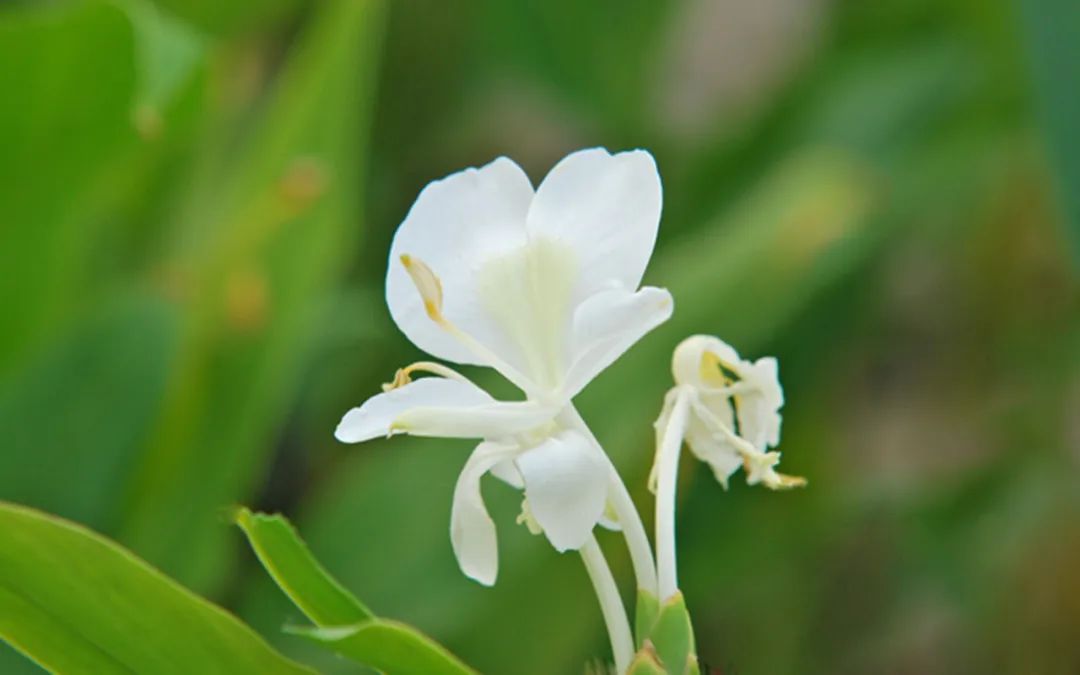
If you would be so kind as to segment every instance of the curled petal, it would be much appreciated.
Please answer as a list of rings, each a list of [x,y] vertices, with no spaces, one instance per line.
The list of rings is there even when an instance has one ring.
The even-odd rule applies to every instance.
[[[483,475],[499,464],[510,460],[519,450],[515,444],[484,442],[478,445],[468,460],[459,477],[455,488],[451,513],[451,541],[455,555],[464,574],[484,585],[492,586],[497,578],[498,561],[496,529],[483,501],[480,482]]]
[[[605,461],[586,437],[575,431],[568,430],[551,437],[517,457],[517,464],[525,481],[525,490],[531,513],[553,546],[560,552],[580,548],[588,539],[594,527],[603,515],[607,499],[608,469]]]
[[[360,406],[349,411],[340,422],[335,432],[336,438],[342,442],[355,443],[398,433],[409,433],[414,435],[465,438],[497,437],[520,432],[542,423],[553,415],[552,411],[530,402],[514,403],[497,402],[485,392],[469,382],[435,377],[417,379],[396,389],[373,396]]]
[[[589,297],[576,308],[573,319],[574,359],[566,378],[565,390],[568,397],[572,397],[646,334],[672,316],[673,300],[668,290],[647,286],[634,293],[618,286],[603,290]]]

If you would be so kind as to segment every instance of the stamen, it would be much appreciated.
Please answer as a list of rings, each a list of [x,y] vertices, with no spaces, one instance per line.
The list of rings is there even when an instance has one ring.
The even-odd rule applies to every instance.
[[[400,259],[423,300],[425,310],[430,318],[482,361],[499,372],[531,398],[544,402],[549,399],[550,394],[538,388],[533,382],[470,335],[453,324],[443,314],[443,293],[440,280],[430,267],[418,258],[403,254]]]
[[[406,385],[412,382],[412,372],[427,372],[444,378],[458,381],[469,384],[474,384],[467,378],[456,371],[444,365],[435,362],[421,361],[409,365],[396,371],[394,378],[391,382],[382,385],[383,392],[388,392]]]
[[[425,311],[432,320],[441,325],[446,321],[442,313],[443,303],[443,295],[441,283],[432,270],[422,261],[403,253],[399,258],[423,299]]]

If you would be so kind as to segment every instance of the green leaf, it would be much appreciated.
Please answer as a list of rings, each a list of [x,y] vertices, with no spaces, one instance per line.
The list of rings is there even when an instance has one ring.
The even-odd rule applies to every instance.
[[[375,619],[353,626],[306,628],[288,628],[288,632],[303,637],[359,663],[372,667],[388,675],[476,675],[475,671],[464,665],[455,657],[435,642],[406,625],[381,619]]]
[[[644,646],[644,642],[652,630],[660,610],[659,601],[656,595],[644,589],[638,589],[635,613],[635,630],[636,646],[639,650]]]
[[[282,516],[254,513],[245,508],[239,508],[234,518],[237,525],[243,530],[260,561],[280,588],[305,615],[319,626],[340,626],[353,624],[374,618],[370,610],[337,582],[319,563],[288,520]]]
[[[158,675],[200,673],[310,675],[311,671],[274,652],[255,632],[223,610],[191,593],[119,546],[82,527],[35,510],[0,501],[0,637],[50,671],[68,674],[151,673]]]
[[[1027,27],[1028,46],[1034,79],[1041,105],[1044,131],[1048,153],[1057,170],[1060,196],[1063,203],[1075,265],[1080,266],[1080,85],[1080,40],[1076,39],[1080,28],[1080,13],[1074,0],[1020,0],[1019,4]]]
[[[660,610],[655,622],[645,638],[653,644],[660,661],[671,675],[689,675],[697,671],[697,663],[692,623],[681,591],[677,593],[660,605]]]
[[[288,628],[288,632],[301,636],[321,646],[390,675],[460,675],[474,672],[444,648],[412,627],[396,622],[377,618],[366,607],[339,584],[318,562],[287,519],[280,515],[267,515],[240,508],[233,519],[244,532],[263,565],[280,588],[317,626]]]

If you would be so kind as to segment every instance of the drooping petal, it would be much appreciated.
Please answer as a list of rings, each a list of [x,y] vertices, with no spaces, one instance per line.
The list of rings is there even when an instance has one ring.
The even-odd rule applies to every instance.
[[[498,565],[497,538],[495,525],[489,515],[483,500],[480,483],[482,476],[496,466],[509,460],[519,451],[517,445],[492,442],[484,442],[479,444],[469,458],[456,483],[451,513],[451,541],[455,555],[464,574],[482,584],[490,586],[496,582]]]
[[[774,357],[764,357],[751,364],[747,363],[739,372],[743,379],[750,387],[750,393],[741,396],[737,401],[737,409],[740,434],[760,449],[779,445],[782,420],[779,410],[784,402],[782,389],[778,377],[778,364]]]
[[[685,436],[686,443],[693,454],[700,460],[708,464],[718,482],[726,489],[729,485],[730,478],[743,464],[742,458],[732,445],[710,430],[700,419],[695,416],[691,420],[688,425]]]
[[[646,334],[672,316],[673,300],[668,290],[647,286],[634,293],[618,286],[595,293],[579,305],[575,311],[573,321],[573,352],[575,357],[566,377],[565,390],[567,397],[573,397],[593,379]]]
[[[398,433],[409,433],[414,435],[467,438],[497,437],[529,429],[549,419],[553,413],[532,402],[510,403],[496,402],[491,396],[471,383],[438,377],[426,377],[373,397],[345,414],[334,433],[341,442],[355,443]]]
[[[575,284],[574,298],[578,302],[615,282],[628,289],[636,289],[639,285],[654,247],[660,218],[662,198],[661,183],[654,159],[647,151],[637,150],[613,154],[602,148],[593,148],[572,153],[559,162],[549,173],[538,188],[526,219],[530,239],[547,238],[562,242],[575,252],[581,273]]]
[[[553,546],[560,552],[580,548],[586,541],[603,514],[607,498],[609,474],[607,464],[587,438],[578,432],[567,430],[553,436],[518,456],[517,463],[525,482],[526,497],[532,514]]]
[[[521,247],[527,242],[525,220],[534,192],[528,177],[511,159],[501,157],[480,168],[470,168],[429,184],[423,189],[396,233],[391,247],[386,286],[387,301],[393,320],[411,341],[424,351],[448,361],[486,365],[484,360],[462,345],[429,317],[420,295],[401,261],[402,254],[421,260],[437,278],[443,300],[442,314],[450,321],[496,352],[508,341],[501,328],[490,319],[477,289],[477,270],[485,261]]]

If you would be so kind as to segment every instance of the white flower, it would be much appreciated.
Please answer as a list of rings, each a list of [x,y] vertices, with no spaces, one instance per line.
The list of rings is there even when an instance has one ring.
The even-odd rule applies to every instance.
[[[493,367],[524,392],[525,401],[501,403],[447,367],[425,362],[403,370],[390,388],[347,413],[336,430],[337,439],[354,443],[393,433],[482,439],[459,476],[452,510],[451,539],[464,573],[484,584],[494,583],[497,567],[495,529],[480,495],[480,478],[488,472],[525,490],[529,513],[558,551],[580,548],[603,516],[607,501],[610,464],[593,440],[564,423],[572,397],[640,338],[671,315],[673,301],[666,290],[639,286],[654,246],[661,209],[661,184],[652,156],[641,150],[611,154],[601,148],[572,153],[557,164],[535,191],[521,168],[504,157],[478,169],[468,169],[427,185],[396,232],[391,249],[386,293],[392,319],[411,341],[426,352],[447,361]],[[428,371],[438,376],[412,380],[411,372]]]
[[[747,481],[750,485],[761,483],[774,490],[805,485],[805,480],[777,473],[774,468],[781,456],[767,449],[779,445],[781,421],[780,410],[784,402],[782,389],[778,379],[778,366],[775,357],[765,357],[753,362],[742,359],[732,347],[716,337],[698,335],[685,339],[675,350],[672,366],[676,386],[669,394],[656,428],[661,435],[670,424],[677,397],[686,397],[688,409],[683,435],[688,446],[697,457],[710,465],[717,479],[726,488],[730,477],[741,467],[746,471]]]

